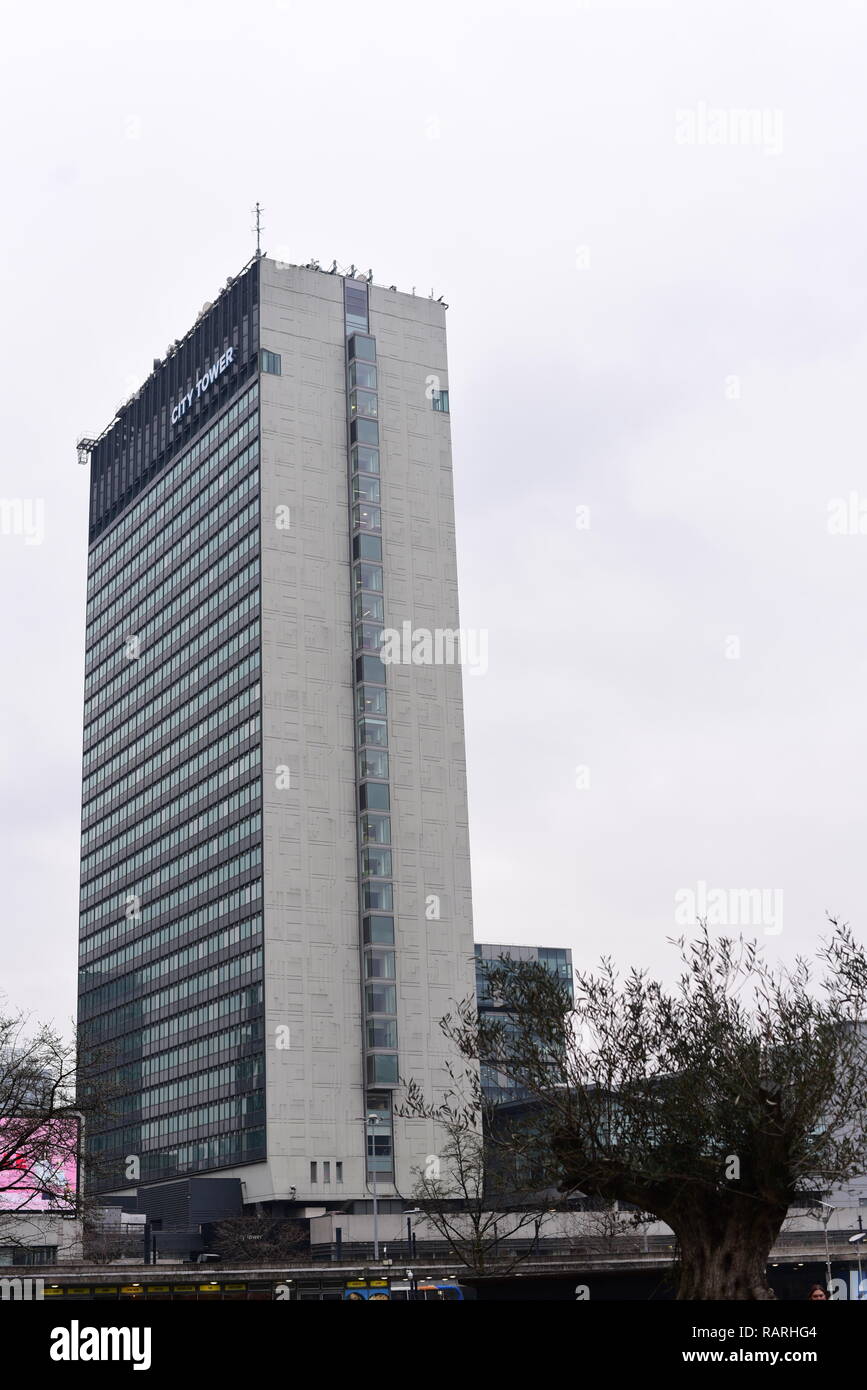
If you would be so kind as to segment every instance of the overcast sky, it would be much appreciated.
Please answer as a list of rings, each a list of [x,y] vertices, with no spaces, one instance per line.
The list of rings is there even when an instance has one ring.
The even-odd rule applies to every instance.
[[[867,731],[867,542],[865,442],[867,356],[865,4],[750,0],[597,0],[358,5],[261,0],[127,5],[52,2],[5,13],[0,90],[3,137],[2,498],[44,503],[44,540],[1,533],[4,955],[0,983],[11,1004],[65,1024],[74,1011],[88,473],[76,466],[75,439],[101,430],[165,348],[253,252],[251,206],[264,204],[264,250],[281,259],[373,267],[376,281],[447,298],[462,624],[489,631],[489,672],[465,680],[476,934],[479,940],[569,945],[583,967],[603,952],[668,973],[681,894],[767,889],[766,912],[750,926],[773,956],[813,950],[829,909],[865,931]],[[854,524],[833,506],[854,493]]]

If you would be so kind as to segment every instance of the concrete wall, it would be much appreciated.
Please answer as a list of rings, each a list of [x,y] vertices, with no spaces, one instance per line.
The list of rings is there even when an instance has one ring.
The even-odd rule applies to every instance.
[[[268,1163],[233,1170],[245,1182],[245,1200],[336,1201],[365,1196],[360,949],[359,942],[343,293],[342,278],[264,260],[261,284],[261,345],[282,357],[282,374],[261,376],[266,1032]],[[388,673],[400,1064],[435,1100],[445,1083],[446,1048],[437,1021],[474,987],[460,668],[407,666]],[[371,289],[371,326],[378,348],[386,624],[452,628],[458,625],[449,417],[432,410],[425,379],[435,372],[447,386],[443,308],[424,299]],[[430,1123],[397,1121],[395,1127],[397,1186],[408,1194],[414,1182],[412,1169],[438,1148]],[[440,899],[439,920],[425,920],[425,900],[434,893]],[[277,527],[277,509],[289,507],[290,527]],[[276,768],[289,768],[289,786],[276,786]],[[310,1182],[310,1160],[318,1161],[319,1183]],[[331,1184],[321,1182],[325,1160],[331,1163]],[[342,1163],[343,1183],[336,1184],[336,1162]]]

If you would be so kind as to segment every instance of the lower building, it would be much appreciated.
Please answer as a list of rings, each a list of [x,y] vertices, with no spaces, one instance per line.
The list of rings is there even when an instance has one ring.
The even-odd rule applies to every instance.
[[[572,989],[572,954],[569,948],[475,943],[476,995],[480,1017],[493,1019],[508,1025],[509,1014],[492,994],[489,981],[490,970],[512,963],[533,963],[542,965],[558,978],[571,993]],[[511,1078],[489,1062],[481,1065],[481,1085],[486,1098],[493,1103],[506,1103],[525,1098],[524,1094]]]

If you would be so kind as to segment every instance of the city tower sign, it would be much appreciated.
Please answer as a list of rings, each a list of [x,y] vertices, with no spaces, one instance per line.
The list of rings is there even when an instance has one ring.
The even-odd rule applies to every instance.
[[[176,424],[184,415],[190,407],[193,401],[205,393],[219,376],[227,369],[234,359],[234,347],[229,347],[217,361],[203,371],[202,375],[197,379],[194,387],[180,398],[174,407],[171,414],[171,424]]]

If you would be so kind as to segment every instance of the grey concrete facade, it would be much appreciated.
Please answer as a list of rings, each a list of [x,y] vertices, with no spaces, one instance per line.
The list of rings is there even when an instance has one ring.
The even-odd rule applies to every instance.
[[[238,1169],[248,1201],[335,1201],[367,1197],[359,915],[349,496],[347,484],[346,344],[343,278],[267,260],[260,265],[261,348],[280,355],[281,372],[260,375],[265,1005],[267,1162]],[[445,1085],[446,1046],[437,1021],[474,989],[461,671],[459,666],[390,666],[388,678],[399,1075],[417,1079],[432,1100]],[[427,300],[370,286],[370,328],[378,350],[385,625],[458,628],[458,617],[449,415],[432,409],[425,382],[434,374],[447,386],[444,309]],[[438,1147],[433,1125],[394,1118],[395,1185],[379,1181],[379,1192],[411,1192],[415,1169]],[[424,915],[431,894],[439,899],[438,919]]]

